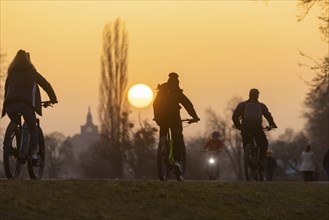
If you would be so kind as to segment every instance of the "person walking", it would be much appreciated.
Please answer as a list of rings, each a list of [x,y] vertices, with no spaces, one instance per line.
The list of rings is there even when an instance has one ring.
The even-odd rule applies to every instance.
[[[329,180],[329,149],[328,149],[323,159],[323,167],[327,174],[328,182]]]
[[[301,164],[300,167],[300,172],[302,173],[304,182],[305,181],[314,181],[314,177],[317,165],[316,159],[314,154],[312,151],[312,147],[309,145],[307,145],[304,150],[301,154],[300,159]]]
[[[276,159],[273,156],[273,152],[270,150],[268,150],[266,155],[264,163],[265,175],[266,181],[272,181],[273,179],[274,170],[276,169],[277,165]]]

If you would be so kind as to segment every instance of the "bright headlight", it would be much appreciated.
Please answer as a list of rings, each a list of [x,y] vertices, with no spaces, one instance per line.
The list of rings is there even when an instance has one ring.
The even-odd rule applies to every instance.
[[[210,158],[209,161],[210,164],[214,164],[215,162],[216,161],[212,158]]]

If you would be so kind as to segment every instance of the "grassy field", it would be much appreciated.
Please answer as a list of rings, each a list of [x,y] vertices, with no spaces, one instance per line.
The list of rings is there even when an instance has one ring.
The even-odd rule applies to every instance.
[[[184,219],[198,220],[203,219],[281,219],[308,219],[329,219],[329,183],[314,183],[292,182],[273,183],[265,182],[261,183],[233,182],[187,181],[181,183],[173,181],[164,182],[156,181],[78,180],[44,180],[40,181],[22,180],[8,180],[2,179],[0,183],[0,219],[126,219],[169,219],[173,220]]]

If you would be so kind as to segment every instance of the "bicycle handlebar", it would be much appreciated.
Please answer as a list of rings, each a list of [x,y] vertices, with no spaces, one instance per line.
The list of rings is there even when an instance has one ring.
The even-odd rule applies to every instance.
[[[184,122],[187,122],[189,124],[196,123],[201,119],[183,119],[180,121]]]
[[[278,127],[267,126],[262,128],[264,129],[262,130],[266,130],[269,131],[277,128]]]
[[[56,104],[50,101],[42,101],[41,104],[44,108],[46,108],[50,106],[51,107],[53,107],[53,104]]]

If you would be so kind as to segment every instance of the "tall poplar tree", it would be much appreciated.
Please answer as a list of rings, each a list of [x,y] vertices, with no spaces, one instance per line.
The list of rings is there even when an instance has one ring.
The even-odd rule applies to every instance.
[[[128,140],[128,106],[126,96],[127,83],[128,47],[128,34],[123,21],[118,17],[114,22],[110,22],[105,25],[103,32],[103,49],[101,59],[101,71],[100,94],[99,117],[100,121],[101,143],[103,149],[103,153],[108,156],[110,167],[110,177],[115,178],[121,178],[123,173],[123,169],[124,147]]]

